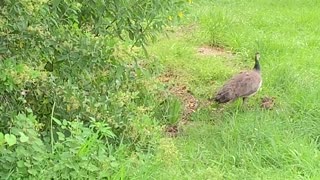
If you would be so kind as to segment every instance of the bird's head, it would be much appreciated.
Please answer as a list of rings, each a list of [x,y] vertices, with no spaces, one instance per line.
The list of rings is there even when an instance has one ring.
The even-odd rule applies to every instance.
[[[259,65],[260,54],[258,51],[255,55],[255,61],[254,70],[255,70],[260,72],[260,63]]]
[[[256,61],[259,61],[260,59],[260,53],[258,52],[257,51],[254,57]]]
[[[258,52],[256,52],[255,56],[255,60],[259,61],[260,59],[260,53]]]

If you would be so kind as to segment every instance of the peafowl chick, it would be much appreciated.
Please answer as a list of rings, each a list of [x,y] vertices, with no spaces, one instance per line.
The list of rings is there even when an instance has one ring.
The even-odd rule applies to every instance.
[[[260,58],[260,54],[257,52],[255,55],[255,64],[252,70],[248,71],[242,72],[234,76],[228,81],[225,83],[223,87],[219,90],[214,99],[217,103],[226,103],[230,101],[232,102],[238,98],[243,98],[243,104],[246,102],[247,98],[253,95],[258,91],[262,84],[262,79],[260,71],[260,66],[259,62]]]

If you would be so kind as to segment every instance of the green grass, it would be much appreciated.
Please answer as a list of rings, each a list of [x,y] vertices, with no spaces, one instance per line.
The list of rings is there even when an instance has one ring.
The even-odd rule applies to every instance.
[[[143,178],[156,179],[320,179],[320,156],[319,151],[320,123],[319,84],[320,65],[319,61],[320,55],[319,2],[315,0],[300,1],[296,0],[282,0],[278,2],[265,0],[251,1],[240,0],[236,1],[230,0],[205,1],[194,1],[190,8],[190,13],[186,17],[183,27],[169,34],[169,38],[162,38],[156,43],[149,47],[149,51],[158,57],[163,66],[168,70],[174,71],[178,75],[177,82],[184,84],[189,88],[200,101],[208,98],[233,74],[253,66],[252,55],[258,50],[261,54],[261,62],[263,77],[263,86],[260,92],[249,100],[251,107],[244,110],[239,108],[240,101],[226,106],[223,113],[216,112],[212,106],[199,108],[191,117],[192,121],[176,139],[166,138],[161,141],[156,155],[135,168],[131,175],[139,179]],[[197,48],[206,44],[222,46],[236,54],[234,58],[203,56],[197,54]],[[275,96],[277,105],[270,111],[259,108],[260,98],[264,96]]]

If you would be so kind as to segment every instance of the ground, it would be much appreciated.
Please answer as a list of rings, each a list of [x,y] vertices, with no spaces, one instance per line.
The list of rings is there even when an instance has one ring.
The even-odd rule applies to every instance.
[[[164,138],[160,143],[159,148],[155,155],[159,161],[150,160],[145,162],[140,168],[135,169],[135,178],[162,179],[318,179],[320,175],[319,155],[320,107],[318,101],[320,85],[319,80],[320,64],[316,62],[320,57],[318,52],[319,48],[320,35],[318,29],[319,20],[318,1],[287,1],[273,2],[265,0],[257,1],[231,1],[227,0],[217,1],[208,1],[203,0],[194,2],[190,8],[190,13],[181,25],[166,37],[161,38],[147,49],[158,58],[166,70],[161,78],[165,82],[170,82],[171,92],[181,98],[185,105],[184,117],[188,117],[188,123],[183,125],[182,131],[176,132],[180,128],[169,129],[177,135]],[[254,96],[249,99],[249,108],[241,109],[241,100],[224,106],[222,111],[217,111],[218,106],[206,102],[229,77],[241,71],[252,68],[253,64],[253,56],[256,51],[260,51],[263,82],[262,89]]]

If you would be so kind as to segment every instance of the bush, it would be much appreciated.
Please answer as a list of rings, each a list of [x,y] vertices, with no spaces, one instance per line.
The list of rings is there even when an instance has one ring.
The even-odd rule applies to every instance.
[[[110,149],[124,146],[134,150],[150,150],[155,143],[155,134],[159,133],[162,117],[154,113],[173,106],[168,102],[161,104],[167,97],[161,96],[159,92],[163,89],[161,84],[154,83],[154,78],[159,69],[156,61],[144,60],[143,54],[129,50],[135,47],[144,47],[149,40],[154,40],[157,34],[171,21],[177,19],[183,3],[181,0],[129,0],[109,1],[101,0],[97,1],[75,0],[60,1],[56,0],[5,0],[0,5],[0,80],[0,98],[2,103],[0,107],[0,148],[1,158],[0,177],[11,177],[15,179],[24,177],[69,178],[75,178],[104,177],[118,171],[120,167],[112,168],[117,160],[110,158],[111,154]]]

